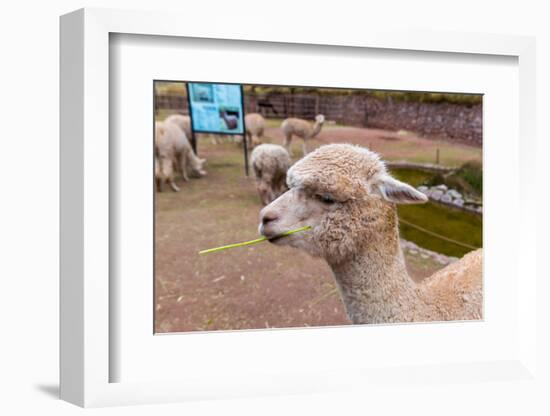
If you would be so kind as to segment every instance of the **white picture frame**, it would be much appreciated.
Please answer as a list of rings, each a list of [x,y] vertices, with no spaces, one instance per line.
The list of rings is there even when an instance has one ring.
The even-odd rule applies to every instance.
[[[535,43],[533,38],[516,36],[456,33],[402,32],[365,29],[359,38],[354,32],[327,33],[321,29],[302,32],[299,28],[282,31],[268,24],[241,35],[232,30],[234,22],[223,22],[206,28],[186,16],[176,14],[98,9],[83,9],[61,17],[61,351],[61,398],[82,407],[181,401],[212,398],[249,397],[260,395],[312,393],[350,389],[373,388],[379,384],[444,381],[479,382],[483,380],[536,381],[536,261],[535,257],[536,201],[531,179],[535,169],[535,148],[531,145],[535,140]],[[110,171],[115,170],[109,157],[110,113],[109,36],[116,33],[139,35],[273,42],[283,44],[321,45],[392,50],[426,51],[440,53],[507,56],[517,58],[519,71],[518,142],[519,194],[516,272],[522,269],[522,278],[518,280],[516,305],[517,333],[513,335],[518,347],[506,357],[499,357],[498,361],[485,360],[459,363],[445,362],[438,364],[417,362],[412,372],[410,366],[401,368],[363,366],[335,368],[323,372],[295,373],[289,371],[246,379],[235,378],[235,374],[221,373],[216,378],[195,376],[172,381],[112,382],[111,365],[120,358],[111,347],[111,312],[114,308],[109,277],[114,263],[109,250],[112,219],[110,215]]]

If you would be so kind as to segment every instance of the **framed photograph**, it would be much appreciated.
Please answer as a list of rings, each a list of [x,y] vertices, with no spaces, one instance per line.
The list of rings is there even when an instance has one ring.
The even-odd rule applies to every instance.
[[[320,29],[304,35],[296,28],[281,33],[271,26],[242,35],[234,34],[229,23],[211,28],[174,14],[85,9],[61,17],[61,398],[84,407],[271,395],[370,390],[426,383],[526,382],[537,383],[535,354],[536,342],[535,264],[536,196],[529,178],[534,175],[535,51],[533,38],[474,34],[364,31],[360,37],[345,31],[329,36]]]

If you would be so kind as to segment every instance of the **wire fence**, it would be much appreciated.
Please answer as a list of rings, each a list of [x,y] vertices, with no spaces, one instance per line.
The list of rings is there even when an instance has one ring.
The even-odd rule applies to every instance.
[[[429,137],[445,138],[478,145],[482,144],[482,104],[472,105],[445,103],[406,102],[391,100],[383,100],[367,95],[340,95],[273,93],[268,94],[246,93],[244,99],[246,113],[259,113],[268,118],[279,118],[296,117],[311,120],[318,114],[324,114],[327,119],[345,125],[360,127],[371,127],[395,130],[403,129],[414,131]],[[155,111],[166,110],[188,114],[187,99],[183,94],[156,94]]]

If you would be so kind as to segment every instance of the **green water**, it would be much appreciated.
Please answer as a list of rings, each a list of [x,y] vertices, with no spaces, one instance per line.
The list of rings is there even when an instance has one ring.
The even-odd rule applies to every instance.
[[[478,215],[447,207],[436,203],[429,202],[422,205],[402,205],[398,207],[399,218],[435,233],[460,242],[476,247],[482,247],[482,218]],[[451,256],[460,257],[472,250],[427,234],[401,222],[400,227],[400,233],[403,238],[414,242],[422,247]]]
[[[419,170],[413,169],[394,169],[390,172],[395,178],[399,180],[407,183],[415,187],[419,186],[423,184],[434,176],[434,173],[427,172]]]
[[[430,202],[420,205],[398,205],[398,212],[399,218],[440,235],[475,247],[482,247],[482,217],[478,215],[436,203]],[[472,249],[455,244],[427,234],[401,222],[400,231],[402,237],[415,243],[424,248],[451,256],[461,257]],[[416,187],[433,177],[432,173],[410,169],[395,169],[391,173],[398,179]]]

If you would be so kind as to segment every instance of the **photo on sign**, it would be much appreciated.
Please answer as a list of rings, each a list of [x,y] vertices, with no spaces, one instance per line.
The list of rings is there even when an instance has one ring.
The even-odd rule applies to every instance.
[[[192,84],[191,88],[192,94],[191,93],[192,98],[191,98],[193,102],[205,103],[211,103],[214,101],[213,92],[213,88],[212,84],[196,83],[197,84]]]
[[[238,130],[239,124],[241,117],[241,113],[239,107],[231,107],[221,106],[219,110],[219,116],[223,121],[225,130]]]
[[[155,239],[154,278],[154,333],[180,333],[198,331],[238,330],[452,321],[477,321],[483,319],[483,154],[482,95],[459,93],[197,82],[180,80],[154,80]]]

